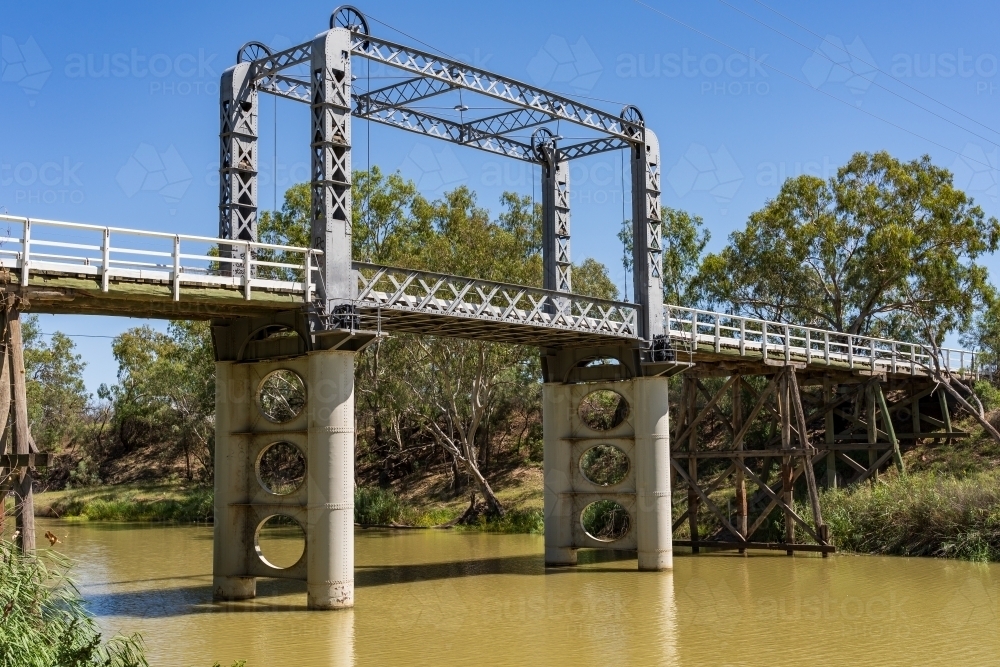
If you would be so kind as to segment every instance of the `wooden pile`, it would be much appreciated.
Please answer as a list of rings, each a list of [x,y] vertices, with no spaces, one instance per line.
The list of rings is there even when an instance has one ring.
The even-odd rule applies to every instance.
[[[0,532],[5,524],[5,498],[11,494],[15,500],[13,511],[18,545],[25,553],[35,550],[35,529],[32,486],[36,468],[47,464],[47,455],[39,453],[30,433],[27,408],[26,383],[20,313],[24,304],[19,297],[8,294],[0,297]]]

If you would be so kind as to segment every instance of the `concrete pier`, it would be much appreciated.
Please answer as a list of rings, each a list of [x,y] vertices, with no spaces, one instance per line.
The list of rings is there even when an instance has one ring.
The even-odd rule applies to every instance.
[[[638,566],[639,570],[664,570],[672,568],[672,527],[670,473],[670,444],[668,402],[669,379],[654,377],[634,379],[636,406],[635,441],[636,507],[636,519]]]
[[[354,353],[341,351],[313,351],[308,355],[308,436],[307,575],[308,606],[312,609],[333,609],[353,606],[354,602],[354,390]]]
[[[637,377],[641,368],[629,349],[611,348],[602,350],[580,350],[556,352],[543,357],[546,380],[543,389],[545,564],[552,566],[576,565],[578,548],[636,550],[639,570],[667,570],[672,568],[672,539],[668,397],[669,378],[663,376]],[[617,503],[616,513],[628,513],[626,528],[614,534],[591,534],[584,524],[584,515],[595,502],[606,509]],[[589,453],[614,452],[622,465],[618,479],[590,479],[584,466]],[[583,405],[614,410],[610,423],[596,424],[582,413]]]
[[[253,598],[256,594],[256,577],[248,576],[249,568],[248,558],[254,552],[253,533],[246,527],[246,517],[241,505],[249,502],[249,483],[248,454],[244,439],[231,436],[235,425],[245,425],[249,420],[251,394],[246,373],[234,373],[233,362],[216,362],[216,421],[214,498],[213,596],[221,600],[239,600]]]

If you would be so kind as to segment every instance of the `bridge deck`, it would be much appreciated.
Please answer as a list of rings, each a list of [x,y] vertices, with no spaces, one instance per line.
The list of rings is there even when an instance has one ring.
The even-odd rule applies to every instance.
[[[242,259],[218,257],[219,239],[114,228],[0,215],[11,228],[0,240],[0,290],[25,296],[32,312],[188,319],[233,318],[301,308],[311,300],[316,260],[319,250],[245,242],[226,243],[242,251]],[[637,305],[497,282],[355,262],[358,307],[364,328],[495,341],[547,347],[590,346],[637,343]],[[667,305],[664,309],[664,325],[681,358],[708,363],[785,364],[892,375],[926,375],[934,358],[919,344],[845,334]],[[975,352],[942,349],[938,363],[967,377],[978,372]]]

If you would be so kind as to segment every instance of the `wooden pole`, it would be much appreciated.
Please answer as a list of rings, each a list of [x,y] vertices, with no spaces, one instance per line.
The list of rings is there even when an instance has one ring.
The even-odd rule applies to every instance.
[[[919,392],[915,389],[911,382],[910,389],[915,396],[911,402],[911,409],[912,431],[914,435],[914,445],[918,444],[920,439],[920,434],[922,429],[921,424]]]
[[[700,499],[695,488],[698,482],[698,462],[696,458],[688,457],[688,474],[690,479],[688,486],[689,529],[692,542],[696,544],[699,540],[698,519],[698,512],[700,504]],[[687,426],[690,430],[688,438],[688,450],[692,453],[696,452],[698,446],[697,429],[691,427],[697,416],[697,397],[698,391],[696,378],[685,376],[688,417]],[[701,549],[697,546],[692,546],[692,553],[699,553]]]
[[[876,381],[874,378],[867,383],[864,394],[865,398],[865,410],[867,425],[867,430],[868,444],[873,446],[877,441],[877,432],[875,407],[876,403],[875,391],[873,385]],[[869,469],[875,466],[877,459],[876,450],[870,446],[868,450],[868,465]],[[872,473],[873,477],[877,476],[877,470]]]
[[[880,384],[876,384],[874,388],[879,409],[881,410],[883,424],[892,447],[894,463],[901,474],[905,474],[905,466],[901,454],[899,443],[895,433],[890,414],[885,397]]]
[[[736,514],[737,519],[736,528],[745,541],[748,537],[747,533],[748,525],[746,487],[742,465],[736,468],[735,481],[736,487],[735,492]],[[742,382],[738,381],[732,386],[732,423],[734,436],[738,438],[733,447],[738,451],[744,450],[742,431],[744,426],[742,392]],[[745,553],[745,549],[739,549],[740,553]],[[743,457],[738,460],[743,464]]]
[[[8,343],[13,409],[13,448],[16,454],[27,454],[31,452],[30,435],[27,410],[26,383],[19,312],[16,308],[10,312],[8,326]],[[25,467],[21,469],[16,489],[17,505],[15,510],[18,532],[18,543],[23,553],[33,552],[35,548],[35,529],[32,486],[33,476],[31,470]]]
[[[8,445],[8,424],[11,407],[11,385],[8,358],[7,332],[8,326],[7,310],[0,308],[0,454],[10,453]],[[0,489],[0,534],[2,534],[5,526],[5,505],[8,492]],[[7,468],[0,466],[0,480],[6,479],[8,472]]]
[[[950,434],[952,431],[952,427],[949,408],[948,409],[947,396],[944,390],[939,386],[937,393],[942,414],[942,419],[946,432]],[[951,438],[946,438],[945,443],[949,445],[953,443]]]
[[[837,489],[837,454],[830,445],[834,444],[834,436],[838,435],[834,433],[833,408],[823,413],[823,442],[825,442],[828,450],[826,457],[826,488],[831,489]],[[833,395],[836,390],[829,378],[823,378],[823,404],[830,405],[833,401]]]
[[[793,501],[793,470],[792,459],[790,455],[784,455],[782,459],[781,469],[782,499],[786,506],[784,510],[785,524],[785,542],[790,545],[795,543],[795,527],[794,520],[787,508],[791,508]],[[781,448],[786,450],[791,448],[791,409],[789,397],[788,367],[782,373],[780,383],[778,408],[781,419]],[[786,553],[790,556],[795,552],[789,549]]]
[[[801,400],[801,396],[796,374],[794,369],[789,369],[792,401],[796,415],[796,425],[799,432],[799,445],[806,452],[803,456],[803,463],[809,497],[817,536],[819,536],[821,544],[828,544],[828,531],[823,521],[813,465],[813,453],[815,449],[809,440],[806,428],[806,420]],[[827,556],[827,552],[823,552],[823,557]]]

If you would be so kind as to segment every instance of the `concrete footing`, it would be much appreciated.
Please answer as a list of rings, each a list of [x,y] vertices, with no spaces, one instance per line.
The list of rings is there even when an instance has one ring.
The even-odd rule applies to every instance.
[[[576,565],[578,548],[596,548],[637,551],[639,570],[667,570],[672,568],[672,540],[668,398],[668,379],[664,377],[636,377],[614,381],[545,382],[543,391],[545,563],[551,566]],[[628,457],[628,473],[613,483],[599,485],[587,477],[581,463],[590,449],[602,445],[614,446]],[[590,535],[584,526],[582,517],[588,506],[597,501],[614,501],[628,512],[629,530],[611,540],[605,535]],[[581,404],[594,402],[593,393],[609,391],[618,394],[625,403],[621,422],[603,430],[591,428],[581,416]]]
[[[217,600],[241,600],[255,597],[257,576],[305,580],[307,584],[307,604],[310,609],[336,609],[354,606],[354,543],[353,522],[354,464],[354,351],[318,350],[292,358],[241,363],[229,361],[217,361],[213,593]],[[286,443],[298,449],[305,461],[306,476],[298,488],[279,496],[266,487],[257,467],[260,458],[275,443]],[[281,569],[266,560],[258,542],[262,526],[273,516],[287,517],[302,527],[305,539],[303,555],[296,564]],[[277,372],[296,374],[304,386],[304,406],[300,394],[294,414],[279,422],[266,416],[259,394],[268,377]]]
[[[316,351],[308,354],[309,379],[308,384],[308,434],[307,579],[308,607],[314,609],[333,609],[353,606],[354,598],[354,352]]]

